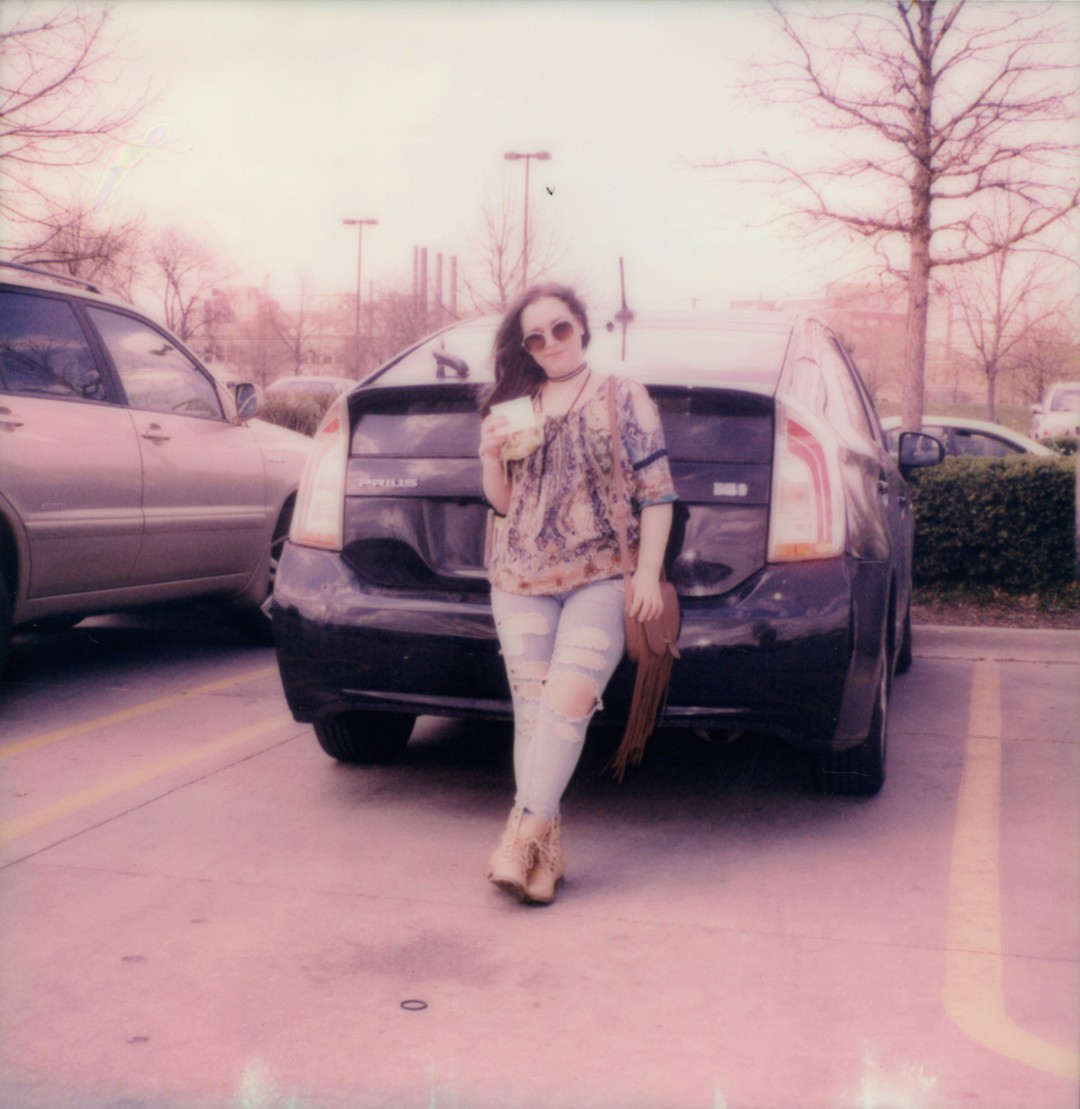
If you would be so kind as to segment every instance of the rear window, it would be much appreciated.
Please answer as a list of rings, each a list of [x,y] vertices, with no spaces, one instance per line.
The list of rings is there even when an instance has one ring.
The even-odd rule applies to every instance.
[[[635,329],[632,325],[627,331],[624,357],[621,327],[604,334],[595,345],[604,356],[603,368],[642,380],[677,384],[697,382],[772,391],[779,377],[787,345],[788,329],[745,327],[707,327],[703,326],[652,326]]]
[[[624,337],[622,325],[612,323],[611,330],[601,314],[598,322],[590,317],[591,341],[586,354],[596,372],[611,372],[650,383],[729,385],[772,392],[782,368],[789,330],[786,325],[767,320],[719,320],[715,317],[688,318],[670,322],[651,320],[629,324]],[[467,381],[487,383],[493,380],[492,348],[498,321],[488,318],[463,323],[428,340],[371,376],[368,383],[389,386],[454,380],[467,369]]]
[[[375,456],[441,458],[471,457],[477,453],[480,429],[479,392],[450,387],[445,390],[393,390],[384,395],[373,393],[362,394],[363,409],[354,426],[351,447],[352,456]]]
[[[482,387],[451,386],[363,391],[356,399],[362,408],[352,430],[351,453],[353,457],[464,458],[477,455],[481,420],[479,412]],[[772,402],[766,397],[744,393],[656,386],[650,390],[660,413],[669,454],[673,461],[767,460],[771,455],[772,431]]]

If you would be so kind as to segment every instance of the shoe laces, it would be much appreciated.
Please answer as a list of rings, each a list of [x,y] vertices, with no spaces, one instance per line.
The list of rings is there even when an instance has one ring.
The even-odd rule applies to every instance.
[[[534,864],[540,845],[539,841],[519,838],[513,830],[508,830],[503,839],[502,849],[503,859],[519,866],[527,872]]]
[[[535,841],[536,850],[534,867],[550,871],[555,871],[558,847],[546,835],[543,839]]]

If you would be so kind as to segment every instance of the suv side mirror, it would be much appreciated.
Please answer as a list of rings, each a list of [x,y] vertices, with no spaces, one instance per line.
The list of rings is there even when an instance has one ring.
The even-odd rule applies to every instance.
[[[898,457],[898,465],[903,476],[915,469],[936,465],[943,461],[946,451],[944,444],[937,438],[922,432],[902,432],[899,438]]]
[[[255,385],[248,382],[243,382],[236,385],[235,389],[236,407],[236,418],[238,422],[245,422],[256,416],[258,409],[258,398]]]

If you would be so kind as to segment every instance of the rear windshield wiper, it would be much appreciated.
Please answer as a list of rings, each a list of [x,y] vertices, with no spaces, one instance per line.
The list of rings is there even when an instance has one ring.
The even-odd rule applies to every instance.
[[[469,376],[470,370],[466,361],[459,357],[440,350],[433,350],[433,355],[437,365],[436,375],[440,380],[452,375],[459,379],[464,379]]]

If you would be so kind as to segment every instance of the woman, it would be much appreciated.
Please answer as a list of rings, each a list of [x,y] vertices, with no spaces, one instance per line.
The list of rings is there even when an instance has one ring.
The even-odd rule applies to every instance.
[[[526,291],[505,316],[495,339],[496,384],[484,407],[480,446],[484,494],[501,521],[490,560],[493,610],[512,692],[515,719],[514,764],[517,793],[506,828],[488,864],[488,878],[517,900],[549,903],[566,869],[561,842],[560,801],[580,757],[587,728],[624,650],[624,613],[643,621],[661,613],[660,579],[675,497],[657,410],[642,385],[594,372],[584,357],[590,335],[585,307],[569,287],[548,283]],[[629,599],[625,594],[618,539],[611,513],[613,449],[607,396],[615,387],[621,440],[618,451],[633,509],[628,523],[632,576]],[[532,425],[517,430],[497,405],[523,396],[531,400]]]

